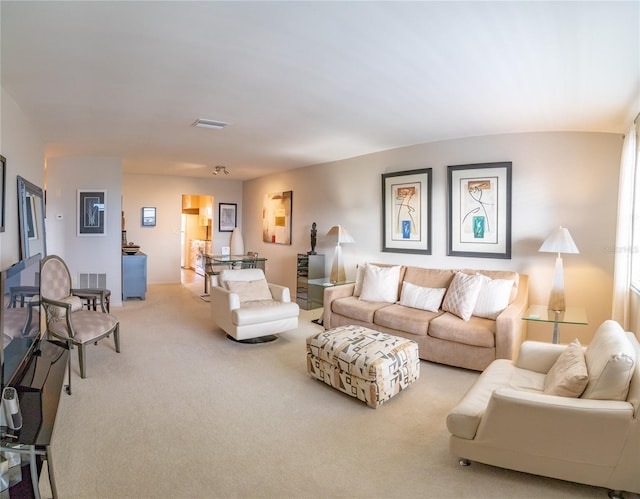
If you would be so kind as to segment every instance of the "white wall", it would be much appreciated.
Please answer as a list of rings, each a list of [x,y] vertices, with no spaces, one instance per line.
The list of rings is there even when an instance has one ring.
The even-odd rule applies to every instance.
[[[182,194],[212,195],[214,199],[213,222],[213,252],[219,255],[221,246],[229,246],[230,233],[218,231],[218,203],[238,203],[238,225],[241,226],[242,214],[242,182],[237,180],[228,180],[165,176],[123,174],[123,206],[126,222],[127,239],[141,246],[141,251],[147,254],[148,283],[170,283],[181,282],[180,267],[181,244],[180,240],[182,199]],[[140,211],[143,206],[157,207],[157,219],[155,227],[141,227]]]
[[[78,285],[77,280],[79,273],[107,273],[107,286],[111,292],[111,306],[121,306],[121,160],[116,158],[80,157],[68,158],[50,158],[47,162],[46,178],[47,190],[47,254],[56,254],[63,258],[69,267],[74,287]],[[104,236],[77,236],[77,190],[106,190],[106,232]]]
[[[614,134],[570,132],[511,134],[460,139],[417,145],[290,171],[249,181],[244,183],[243,230],[245,245],[268,258],[267,273],[270,280],[295,290],[296,253],[310,250],[309,230],[313,221],[318,223],[318,252],[325,254],[328,275],[334,247],[323,237],[332,225],[345,225],[357,243],[342,246],[348,277],[354,278],[356,264],[365,261],[389,262],[440,268],[512,269],[530,275],[530,303],[547,304],[555,257],[551,254],[538,252],[539,245],[558,224],[568,227],[580,251],[580,255],[564,255],[567,306],[585,307],[591,327],[563,326],[560,331],[562,341],[570,341],[574,336],[586,343],[592,336],[595,326],[610,316],[612,289],[613,253],[606,249],[614,246],[618,175],[623,137]],[[512,209],[512,259],[446,257],[446,233],[447,165],[482,163],[510,160],[513,164]],[[381,173],[433,167],[433,254],[429,256],[381,252]],[[285,246],[262,242],[262,204],[265,193],[293,190],[293,245]],[[529,338],[549,341],[550,327],[534,325],[529,327]]]
[[[5,194],[5,231],[0,233],[0,267],[6,267],[18,261],[19,257],[19,235],[17,189],[17,176],[20,175],[39,187],[44,187],[44,143],[40,138],[33,127],[12,97],[2,89],[0,93],[1,97],[0,125],[2,132],[2,140],[0,152],[6,159],[7,163]]]

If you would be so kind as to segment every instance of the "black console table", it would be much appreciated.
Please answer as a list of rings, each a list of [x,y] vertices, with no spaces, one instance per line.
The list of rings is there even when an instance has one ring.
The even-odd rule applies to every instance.
[[[13,430],[1,426],[2,435],[0,450],[28,455],[33,497],[39,499],[40,495],[38,486],[39,472],[42,466],[42,460],[46,459],[53,498],[57,498],[57,491],[54,477],[50,444],[65,374],[69,359],[69,351],[65,343],[43,340],[35,347],[24,368],[11,385],[17,389],[23,424],[21,430]],[[10,497],[14,488],[24,488],[24,484],[20,483],[9,489]]]

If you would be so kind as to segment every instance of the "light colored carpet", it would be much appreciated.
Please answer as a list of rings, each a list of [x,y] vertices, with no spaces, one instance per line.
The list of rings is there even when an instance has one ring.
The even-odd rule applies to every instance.
[[[211,325],[208,303],[200,299],[201,285],[156,285],[149,288],[146,301],[130,300],[112,312],[120,318],[122,354],[116,354],[110,339],[88,349],[87,379],[79,379],[76,352],[72,352],[73,396],[62,395],[52,446],[59,495],[63,498],[135,498],[274,497],[283,498],[370,497],[376,498],[437,497],[477,498],[482,497],[606,497],[606,490],[476,464],[463,469],[449,452],[445,416],[477,378],[477,373],[422,361],[420,380],[376,410],[307,376],[304,338],[322,329],[309,321],[320,316],[320,310],[302,311],[299,329],[282,334],[276,342],[254,345],[233,343]],[[44,494],[50,493],[47,484],[40,481]]]

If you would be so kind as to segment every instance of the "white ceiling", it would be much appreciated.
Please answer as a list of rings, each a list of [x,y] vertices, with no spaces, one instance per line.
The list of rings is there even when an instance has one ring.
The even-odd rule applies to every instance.
[[[215,165],[225,165],[233,174],[225,178],[248,179],[275,172],[418,143],[469,136],[528,131],[594,131],[623,133],[638,110],[640,82],[640,2],[159,2],[18,2],[1,0],[1,84],[23,110],[46,142],[46,156],[86,155],[121,156],[125,172],[209,177]],[[198,117],[230,123],[224,130],[197,129],[191,126]]]

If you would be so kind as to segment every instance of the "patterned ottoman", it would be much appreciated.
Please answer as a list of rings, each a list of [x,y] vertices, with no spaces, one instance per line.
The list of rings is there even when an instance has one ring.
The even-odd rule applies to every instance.
[[[343,392],[365,402],[369,407],[376,408],[419,378],[420,365],[417,343],[407,339],[379,332],[360,326],[349,325],[336,328],[322,332],[307,338],[307,369],[310,375]]]

